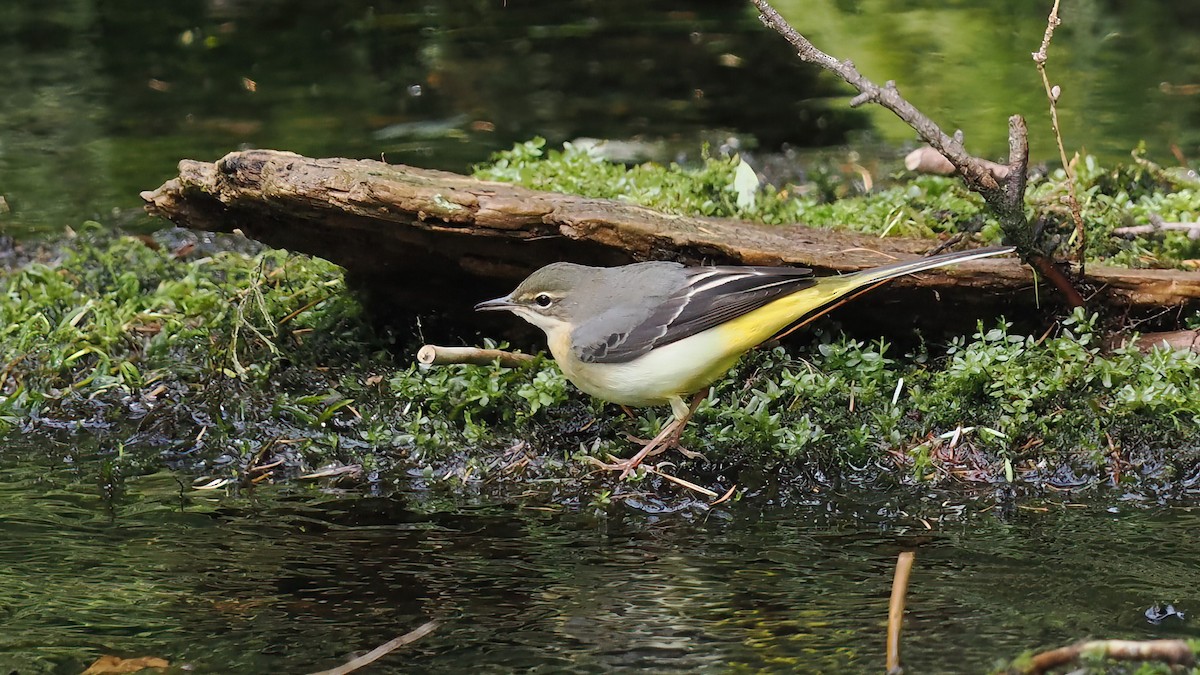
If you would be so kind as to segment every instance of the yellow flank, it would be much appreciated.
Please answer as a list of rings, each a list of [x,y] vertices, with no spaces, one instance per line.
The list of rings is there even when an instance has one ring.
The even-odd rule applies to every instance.
[[[778,299],[762,307],[711,329],[719,332],[722,343],[728,345],[727,354],[741,354],[757,346],[813,310],[823,306],[845,295],[857,287],[870,283],[870,279],[865,279],[860,275],[849,275],[844,277],[828,277],[819,279],[815,285]]]
[[[810,312],[871,281],[857,275],[833,278],[779,299],[736,319],[676,342],[658,348],[629,362],[617,363],[590,363],[579,360],[571,350],[569,331],[561,326],[547,328],[548,342],[552,353],[569,380],[586,393],[611,402],[635,406],[660,405],[689,395],[700,390],[725,374],[743,354]]]

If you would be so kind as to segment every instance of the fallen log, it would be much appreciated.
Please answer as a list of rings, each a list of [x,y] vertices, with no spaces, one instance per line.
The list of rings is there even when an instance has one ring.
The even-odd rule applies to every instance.
[[[504,293],[532,270],[558,259],[605,266],[649,259],[670,259],[692,264],[706,263],[805,266],[824,274],[849,272],[922,254],[932,246],[928,240],[885,238],[792,225],[774,226],[724,219],[669,215],[629,203],[537,191],[451,173],[366,160],[308,158],[287,151],[251,150],[229,154],[216,162],[180,161],[178,177],[142,195],[148,211],[187,228],[227,232],[238,230],[269,245],[324,257],[346,268],[349,277],[382,312],[436,311],[465,318],[477,300]],[[1047,302],[1053,291],[1044,286],[1035,293],[1033,275],[1015,259],[985,259],[900,279],[871,303],[857,306],[894,330],[906,327],[914,314],[930,313],[930,301],[955,310],[932,312],[940,322],[1002,312],[1013,318]],[[1200,273],[1165,270],[1139,270],[1089,265],[1082,286],[1092,292],[1090,302],[1133,315],[1200,306]]]

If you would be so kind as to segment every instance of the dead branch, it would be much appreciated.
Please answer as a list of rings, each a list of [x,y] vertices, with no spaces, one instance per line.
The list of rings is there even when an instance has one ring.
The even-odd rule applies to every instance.
[[[507,368],[517,368],[527,365],[533,361],[535,357],[531,355],[517,352],[511,352],[495,349],[487,349],[472,347],[446,347],[427,344],[418,349],[416,360],[422,369],[438,365],[464,364],[477,365],[489,365],[496,362],[501,366]]]
[[[1173,665],[1191,666],[1196,663],[1196,656],[1186,641],[1180,640],[1160,640],[1138,641],[1114,640],[1083,641],[1081,643],[1036,654],[1024,664],[1018,667],[1013,671],[1028,675],[1039,675],[1051,669],[1068,665],[1085,656],[1122,661],[1157,661]]]
[[[854,107],[870,102],[875,102],[894,113],[916,131],[923,140],[943,155],[961,176],[969,188],[981,195],[996,214],[1008,241],[1016,246],[1023,259],[1032,265],[1057,287],[1071,306],[1084,305],[1083,298],[1070,281],[1038,248],[1034,231],[1030,226],[1024,210],[1024,194],[1027,177],[1028,155],[1027,129],[1023,117],[1013,115],[1009,120],[1009,147],[1008,176],[1000,181],[982,160],[969,154],[959,139],[946,134],[939,126],[900,95],[894,83],[890,80],[881,87],[859,73],[850,60],[840,61],[820,50],[783,19],[766,0],[750,0],[757,9],[764,24],[780,33],[796,50],[803,61],[815,63],[837,75],[861,93],[849,102]]]
[[[656,466],[645,466],[647,472],[661,477],[680,486],[706,496],[712,499],[717,499],[721,496],[714,491],[673,475],[665,473]]]
[[[178,177],[143,195],[149,211],[184,227],[221,232],[238,230],[268,245],[323,257],[346,268],[348,280],[382,316],[405,316],[415,311],[457,313],[474,324],[484,319],[469,310],[477,302],[507,291],[536,268],[561,259],[603,266],[648,259],[671,259],[690,264],[789,265],[812,268],[820,274],[847,273],[924,254],[930,247],[929,240],[878,236],[795,225],[769,225],[725,219],[672,215],[624,202],[537,191],[429,169],[342,158],[316,159],[281,151],[249,150],[230,154],[215,162],[181,161]],[[946,306],[960,308],[1034,303],[1029,271],[1012,260],[988,259],[891,282],[888,302],[929,302],[932,293]],[[1176,270],[1131,269],[1091,265],[1085,279],[1098,292],[1091,301],[1138,314],[1167,307],[1195,307],[1200,301],[1200,275]],[[952,312],[939,312],[938,322]]]
[[[780,33],[796,50],[801,60],[814,63],[837,75],[861,93],[850,101],[851,108],[871,102],[877,103],[896,114],[919,134],[921,138],[945,156],[963,176],[969,185],[992,191],[999,191],[999,184],[988,169],[977,159],[969,154],[960,141],[947,134],[935,123],[900,95],[893,81],[888,81],[881,87],[858,72],[851,60],[840,61],[816,47],[782,18],[766,0],[751,0],[757,9],[764,24]]]

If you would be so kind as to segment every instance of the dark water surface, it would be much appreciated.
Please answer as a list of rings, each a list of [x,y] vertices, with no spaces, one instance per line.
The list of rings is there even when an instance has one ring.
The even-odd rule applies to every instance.
[[[99,654],[160,657],[203,673],[302,673],[330,667],[435,618],[443,622],[434,634],[389,656],[374,672],[460,673],[465,672],[881,672],[888,597],[896,554],[909,547],[917,550],[903,648],[909,672],[980,672],[1027,649],[1059,645],[1087,636],[1117,638],[1200,637],[1193,621],[1149,625],[1143,612],[1155,602],[1171,602],[1184,611],[1199,608],[1200,513],[1186,506],[1167,510],[1055,504],[1042,511],[1021,508],[1005,515],[977,504],[961,508],[909,495],[909,514],[868,493],[813,495],[807,503],[752,496],[730,506],[650,514],[617,504],[604,513],[531,504],[457,501],[429,491],[403,491],[387,496],[332,494],[298,486],[270,487],[237,495],[195,491],[164,474],[128,478],[113,492],[96,479],[98,459],[83,459],[71,464],[10,457],[0,479],[0,670],[22,673],[77,673]]]
[[[212,160],[241,147],[267,147],[320,156],[368,157],[460,171],[515,142],[540,134],[555,144],[581,136],[642,140],[662,160],[683,152],[694,158],[703,141],[735,135],[764,152],[845,144],[859,149],[910,143],[914,134],[881,108],[848,109],[849,89],[797,60],[780,37],[761,26],[748,2],[731,0],[348,0],[331,4],[304,0],[183,0],[172,2],[57,0],[51,3],[0,3],[0,197],[0,235],[59,230],[87,218],[144,229],[162,225],[142,221],[138,193],[172,177],[179,158]],[[1015,112],[1029,116],[1034,160],[1056,159],[1042,85],[1029,56],[1041,40],[1050,1],[952,3],[903,0],[778,0],[778,9],[816,42],[879,82],[890,79],[948,130],[963,128],[970,148],[985,157],[1006,155],[1006,118]],[[1154,160],[1173,163],[1172,146],[1192,160],[1200,153],[1200,6],[1196,2],[1064,0],[1064,22],[1051,51],[1051,76],[1063,88],[1062,121],[1068,147],[1116,160],[1144,139]]]
[[[0,454],[0,672],[77,673],[100,654],[161,657],[204,673],[301,673],[328,668],[434,618],[443,622],[434,634],[390,656],[372,672],[880,672],[894,557],[905,548],[917,549],[903,649],[909,673],[978,672],[1028,649],[1055,646],[1084,637],[1200,637],[1191,620],[1151,626],[1143,612],[1157,601],[1200,611],[1200,518],[1191,506],[1139,508],[1110,496],[1078,508],[1053,503],[1045,511],[945,505],[943,499],[854,493],[780,502],[754,495],[723,507],[651,514],[618,503],[599,516],[593,509],[467,500],[418,489],[371,496],[293,485],[232,494],[196,491],[166,473],[108,482],[97,477],[106,458],[48,459],[61,453],[22,449],[12,437]],[[270,147],[314,155],[370,157],[461,171],[513,142],[542,134],[555,143],[582,135],[658,142],[664,159],[733,133],[763,149],[904,143],[912,136],[879,110],[849,111],[846,90],[796,62],[780,38],[762,28],[746,4],[732,0],[473,0],[316,3],[301,0],[145,2],[0,3],[0,236],[56,231],[87,218],[143,228],[137,194],[170,178],[179,158],[213,159],[240,147]],[[1053,157],[1040,83],[1028,57],[1040,39],[1049,2],[972,3],[780,0],[779,8],[816,40],[882,81],[890,78],[980,154],[1003,155],[1005,118],[1016,111],[1030,116],[1035,158]],[[1067,144],[1117,159],[1143,138],[1159,161],[1200,155],[1200,68],[1200,4],[1149,0],[1120,3],[1067,0],[1051,69],[1063,89]]]

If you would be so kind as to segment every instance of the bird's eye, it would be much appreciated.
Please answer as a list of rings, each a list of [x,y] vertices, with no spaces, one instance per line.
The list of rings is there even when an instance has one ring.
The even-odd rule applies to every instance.
[[[534,298],[534,302],[540,307],[544,308],[548,307],[552,304],[553,300],[548,294],[543,293],[538,295]]]

